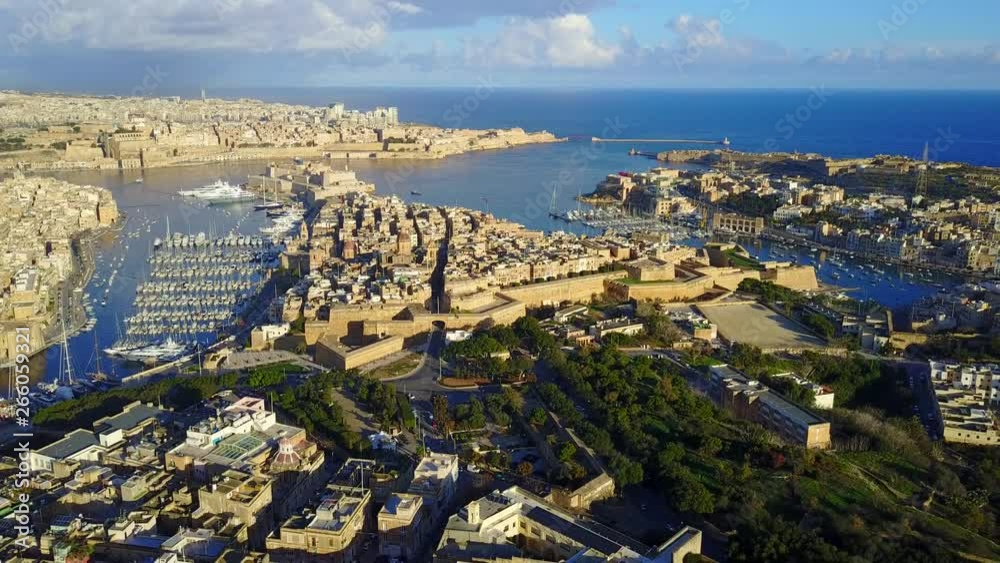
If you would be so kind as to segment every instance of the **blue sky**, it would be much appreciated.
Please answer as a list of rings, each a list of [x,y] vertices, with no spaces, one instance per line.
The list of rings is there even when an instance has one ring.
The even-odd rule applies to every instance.
[[[1000,89],[1000,3],[993,0],[840,0],[832,3],[807,0],[65,0],[0,0],[0,23],[6,39],[0,47],[0,88],[130,93],[150,75],[161,77],[163,92],[204,88],[271,86],[460,86],[487,81],[499,86],[598,88],[803,88],[822,84],[837,88]]]

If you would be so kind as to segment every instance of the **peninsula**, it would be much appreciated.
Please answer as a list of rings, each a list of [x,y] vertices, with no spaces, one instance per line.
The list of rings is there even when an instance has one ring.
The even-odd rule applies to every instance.
[[[265,102],[251,99],[228,100],[207,98],[193,100],[176,97],[94,97],[0,91],[0,170],[133,169],[247,160],[308,158],[353,159],[395,158],[410,159],[437,159],[468,152],[508,148],[521,145],[560,141],[546,131],[531,133],[518,128],[481,130],[455,129],[401,122],[397,107],[377,107],[369,111],[351,110],[339,102],[320,107]]]
[[[14,357],[14,328],[29,328],[33,342],[49,342],[62,332],[60,312],[65,311],[75,317],[83,313],[81,304],[72,302],[78,295],[72,290],[85,284],[94,266],[79,244],[83,236],[95,234],[113,225],[119,218],[117,205],[107,189],[90,186],[81,186],[49,178],[16,176],[0,183],[0,328],[0,364]],[[66,324],[75,324],[70,318]]]

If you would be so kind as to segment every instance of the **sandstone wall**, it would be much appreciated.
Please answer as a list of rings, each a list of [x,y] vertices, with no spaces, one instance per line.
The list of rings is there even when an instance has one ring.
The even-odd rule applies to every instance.
[[[324,332],[341,337],[351,335],[361,336],[362,322],[379,320],[386,321],[397,318],[406,318],[405,314],[407,303],[389,305],[385,304],[379,305],[359,305],[339,306],[331,308]]]
[[[808,266],[795,266],[773,270],[769,270],[765,271],[762,279],[792,289],[802,291],[808,291],[815,290],[819,287],[814,267]]]
[[[446,313],[438,314],[427,312],[420,312],[407,319],[383,320],[365,320],[362,325],[362,332],[364,340],[389,335],[407,338],[433,330],[435,323],[442,323],[446,329],[465,329],[488,328],[495,325],[508,325],[527,314],[527,310],[523,303],[516,301],[510,301],[488,310],[472,313]]]
[[[627,271],[616,271],[607,273],[589,275],[548,282],[535,283],[525,286],[504,289],[498,293],[499,296],[523,302],[527,308],[537,308],[551,303],[572,302],[589,302],[593,294],[604,294],[607,282],[627,277]]]
[[[347,349],[337,344],[336,340],[328,336],[320,340],[316,345],[315,361],[324,366],[344,370],[353,369],[374,362],[403,350],[404,338],[399,336],[392,336],[365,346],[353,349]]]

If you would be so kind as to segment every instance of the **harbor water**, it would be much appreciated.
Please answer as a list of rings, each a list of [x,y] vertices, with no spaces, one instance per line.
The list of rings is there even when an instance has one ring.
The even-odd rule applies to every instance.
[[[263,212],[255,211],[252,203],[211,206],[179,196],[176,192],[200,187],[221,180],[236,184],[245,182],[248,175],[262,173],[264,162],[144,170],[140,172],[68,172],[55,175],[67,181],[109,187],[128,220],[122,232],[110,233],[96,242],[96,274],[86,289],[96,324],[92,330],[75,335],[68,341],[75,373],[83,375],[96,370],[99,357],[104,371],[118,377],[138,371],[138,366],[109,359],[98,351],[115,345],[123,332],[125,319],[135,314],[136,287],[150,278],[150,258],[155,238],[165,239],[169,217],[171,232],[196,237],[200,232],[214,238],[232,234],[257,235],[271,222]],[[376,183],[377,193],[437,205],[454,205],[481,209],[544,231],[564,230],[581,234],[595,234],[595,229],[549,217],[549,209],[563,211],[577,208],[576,195],[590,191],[605,175],[621,170],[643,170],[656,164],[651,160],[629,156],[623,147],[609,145],[599,150],[589,143],[571,142],[557,144],[523,147],[510,150],[462,155],[436,161],[355,161],[350,164],[363,179]],[[855,290],[849,294],[859,299],[874,299],[896,310],[938,290],[938,286],[953,286],[960,282],[955,277],[920,271],[911,276],[892,265],[876,266],[882,274],[863,261],[841,256],[842,267],[828,262],[823,254],[806,248],[781,248],[766,240],[746,244],[751,253],[763,260],[795,260],[800,264],[815,265],[821,282]],[[60,346],[50,348],[35,369],[49,381],[56,381],[60,373]],[[577,163],[570,171],[561,175],[560,163]],[[679,243],[701,244],[703,240],[675,237]]]

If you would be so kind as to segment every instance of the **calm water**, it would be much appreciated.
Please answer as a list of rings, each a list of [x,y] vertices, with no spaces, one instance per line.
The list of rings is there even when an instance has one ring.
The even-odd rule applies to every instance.
[[[737,150],[760,150],[771,137],[781,150],[814,151],[836,156],[860,156],[883,153],[917,155],[944,131],[953,140],[939,158],[1000,166],[1000,119],[995,112],[1000,96],[992,93],[912,93],[836,92],[786,140],[774,124],[786,113],[793,112],[808,100],[808,92],[720,92],[496,91],[479,99],[472,90],[303,89],[279,90],[214,91],[209,94],[228,97],[245,96],[295,103],[324,104],[338,99],[353,107],[398,104],[403,120],[464,127],[523,127],[529,130],[547,129],[561,136],[719,139],[728,136]],[[349,163],[359,176],[376,184],[381,195],[395,194],[408,201],[482,209],[538,229],[588,231],[547,217],[550,207],[560,211],[576,207],[575,196],[590,191],[605,175],[624,170],[645,170],[656,163],[626,154],[633,144],[592,145],[588,142],[569,142],[458,156],[439,161],[398,162],[356,161]],[[81,172],[57,174],[68,181],[108,187],[130,220],[123,234],[100,241],[96,277],[87,289],[98,321],[95,331],[76,336],[69,342],[76,373],[86,373],[95,367],[95,351],[116,341],[121,320],[130,314],[135,287],[146,273],[146,261],[153,238],[165,236],[167,216],[173,232],[224,234],[233,230],[253,235],[267,220],[250,206],[208,207],[181,202],[175,192],[223,179],[239,183],[264,169],[264,163],[144,170],[142,184],[134,184],[139,172]],[[885,266],[885,276],[853,265],[847,272],[820,263],[821,280],[854,289],[854,297],[876,299],[896,309],[936,290],[934,284],[953,284],[957,281],[939,275],[926,283]],[[750,250],[765,259],[798,256],[800,263],[817,264],[817,257],[808,251],[787,251],[762,243]],[[50,381],[58,376],[59,349],[55,346],[46,353],[44,372]],[[100,305],[112,270],[119,269],[105,308]],[[654,152],[684,145],[639,145],[635,148]],[[127,371],[124,366],[113,366],[119,376]]]
[[[728,136],[737,150],[759,151],[773,138],[775,150],[815,152],[838,157],[868,156],[887,153],[919,157],[926,142],[933,147],[938,137],[954,137],[952,143],[941,142],[937,160],[955,160],[1000,167],[1000,92],[942,92],[826,91],[824,102],[807,90],[744,90],[740,91],[642,90],[632,91],[590,90],[442,89],[311,88],[307,89],[252,89],[211,91],[210,95],[225,97],[245,96],[275,101],[320,105],[343,100],[349,107],[368,108],[377,105],[399,105],[401,119],[453,127],[523,127],[530,130],[545,129],[565,137],[575,135],[628,138],[654,138],[719,140]],[[618,135],[603,134],[610,121],[625,126]],[[779,123],[785,116],[798,112],[805,118]],[[815,110],[801,108],[811,101]]]

